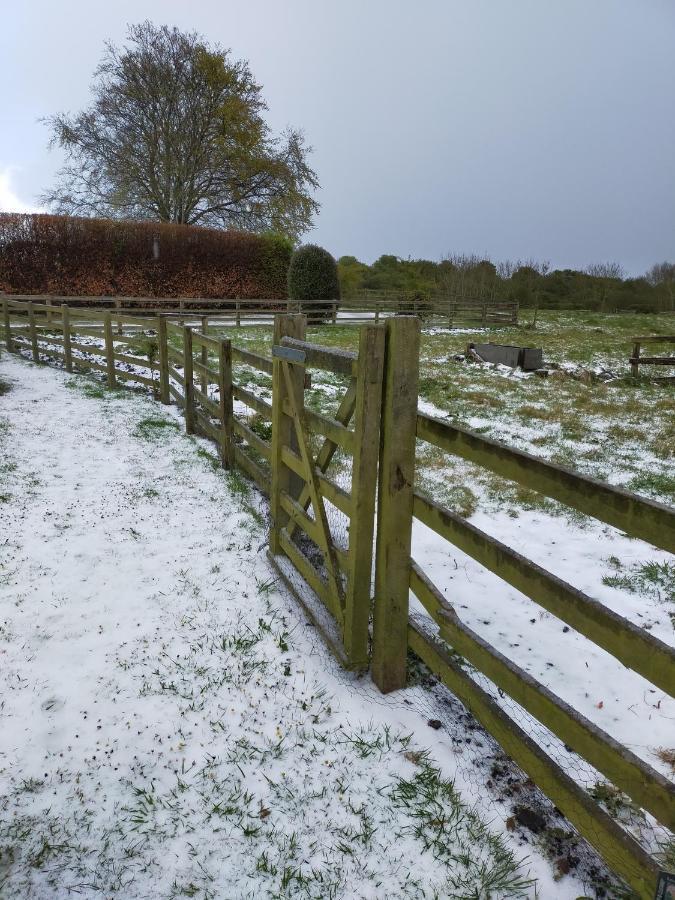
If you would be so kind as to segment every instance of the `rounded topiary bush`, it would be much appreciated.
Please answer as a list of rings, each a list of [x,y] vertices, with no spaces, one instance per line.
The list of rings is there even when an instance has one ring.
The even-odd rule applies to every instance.
[[[290,301],[308,314],[310,320],[327,318],[332,312],[333,305],[339,305],[340,293],[337,264],[332,255],[324,248],[314,245],[305,245],[298,248],[292,256],[288,272],[288,292]]]

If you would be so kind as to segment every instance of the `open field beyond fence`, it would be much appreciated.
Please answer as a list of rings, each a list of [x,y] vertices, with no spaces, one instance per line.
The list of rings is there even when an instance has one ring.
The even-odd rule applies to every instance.
[[[569,651],[562,650],[553,681],[520,662],[521,649],[505,613],[493,615],[501,640],[479,630],[448,582],[436,583],[433,553],[470,561],[511,591],[526,608],[540,611],[579,647],[593,645],[594,679],[585,692],[654,692],[666,720],[673,711],[675,661],[667,593],[675,544],[675,512],[666,502],[672,487],[672,398],[667,388],[634,378],[609,357],[625,338],[609,331],[606,317],[594,323],[569,320],[577,339],[542,379],[468,363],[452,353],[446,328],[437,326],[422,336],[422,365],[418,320],[398,316],[358,329],[321,329],[321,342],[308,339],[304,316],[278,316],[273,335],[261,331],[242,340],[175,324],[164,317],[121,314],[4,300],[3,307],[6,347],[39,361],[101,372],[112,389],[119,381],[148,388],[165,404],[175,401],[184,411],[187,430],[215,440],[224,466],[241,468],[271,500],[270,559],[347,667],[370,670],[382,691],[403,688],[410,677],[410,650],[445,684],[640,898],[653,898],[662,869],[674,869],[675,787],[667,763],[636,752],[621,723],[598,723],[606,700],[572,703],[561,694],[579,675]],[[615,548],[638,544],[655,557],[656,583],[665,585],[664,610],[649,609],[649,622],[636,620],[635,608],[592,596],[580,554],[564,576],[546,567],[561,564],[555,550],[540,562],[543,541],[518,541],[514,526],[497,536],[488,521],[491,510],[527,529],[526,511],[535,511],[540,526],[554,521],[556,541],[574,519],[591,541],[601,532]],[[622,585],[628,595],[645,571],[608,554],[605,589]],[[544,325],[537,335],[551,359],[558,333]],[[421,526],[436,537],[421,542],[418,559],[415,538]],[[505,444],[487,435],[497,429],[515,439]],[[489,590],[480,595],[484,617],[491,601]],[[655,716],[655,742],[667,734]],[[374,604],[370,569],[375,561]],[[512,406],[513,422],[501,415]],[[606,446],[611,427],[617,439]]]

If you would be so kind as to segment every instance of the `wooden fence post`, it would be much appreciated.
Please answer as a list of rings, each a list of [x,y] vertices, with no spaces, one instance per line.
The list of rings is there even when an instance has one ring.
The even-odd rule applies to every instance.
[[[358,369],[354,419],[355,440],[351,484],[352,506],[349,530],[349,551],[350,569],[345,601],[345,614],[343,638],[345,652],[352,668],[368,668],[368,624],[370,614],[373,542],[379,449],[379,424],[381,416],[382,390],[382,375],[384,362],[385,330],[381,325],[366,324],[360,328],[358,356]]]
[[[107,384],[109,389],[114,389],[116,385],[113,335],[112,322],[112,318],[110,313],[104,313],[104,332],[107,374]]]
[[[380,437],[380,463],[378,501],[372,670],[373,680],[383,693],[404,687],[406,682],[410,563],[415,465],[420,326],[419,319],[411,317],[392,317],[387,319],[382,418]]]
[[[52,324],[52,299],[47,297],[45,302],[47,307],[46,314],[46,319],[47,323]]]
[[[287,394],[287,387],[283,376],[282,363],[279,358],[273,358],[273,379],[271,469],[271,485],[270,508],[271,521],[270,534],[270,550],[273,555],[281,553],[280,532],[288,520],[287,514],[282,510],[280,493],[283,489],[293,497],[299,496],[303,482],[282,463],[282,448],[285,446],[293,448],[298,444],[291,418],[285,415],[282,408]],[[282,337],[292,337],[304,341],[306,330],[306,316],[297,314],[283,314],[274,316],[273,346],[279,345]],[[297,397],[304,397],[304,370],[298,366],[291,366],[291,377],[298,380]]]
[[[158,336],[158,355],[160,390],[160,402],[166,405],[170,405],[169,376],[168,341],[167,326],[167,322],[165,317],[161,315],[158,318],[157,330]]]
[[[64,357],[64,363],[67,372],[72,372],[72,361],[71,338],[69,308],[67,304],[61,304],[62,324],[62,330]]]
[[[191,434],[195,432],[194,394],[193,387],[193,350],[192,329],[188,326],[183,326],[184,360],[184,391],[185,401],[184,412],[186,428],[186,433]]]
[[[380,304],[379,299],[377,296],[375,299],[375,322],[377,323],[379,322],[380,314]]]
[[[233,425],[232,363],[231,348],[231,342],[228,338],[220,341],[218,351],[219,403],[221,422],[220,454],[222,463],[225,468],[230,469],[234,466]]]
[[[5,332],[5,338],[6,348],[10,353],[13,349],[13,344],[11,334],[11,321],[8,301],[3,298],[3,313]]]
[[[32,300],[28,304],[29,326],[33,360],[39,363],[39,351],[36,328],[34,306]]]
[[[235,304],[236,318],[236,327],[240,327],[241,323],[240,304],[238,300],[237,300]]]
[[[202,393],[208,396],[208,378],[205,372],[203,370],[200,374],[200,382]],[[208,349],[205,344],[202,344],[201,349],[200,359],[202,366],[206,368],[208,365]],[[201,320],[202,328],[202,333],[206,335],[208,328],[208,316],[203,316]]]
[[[641,344],[638,342],[633,343],[633,350],[631,364],[631,375],[637,378],[639,374],[639,360],[641,348]]]
[[[115,298],[114,304],[118,316],[117,321],[117,331],[119,337],[123,334],[123,324],[121,320],[121,314],[122,306],[120,298]]]

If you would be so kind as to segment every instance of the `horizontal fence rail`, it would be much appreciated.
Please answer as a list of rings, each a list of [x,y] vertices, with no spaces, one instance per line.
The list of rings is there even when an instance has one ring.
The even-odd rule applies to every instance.
[[[417,437],[449,453],[488,469],[498,475],[511,480],[626,532],[629,536],[639,538],[670,552],[675,552],[675,522],[671,508],[563,467],[545,461],[528,453],[510,448],[504,444],[431,416],[419,413],[417,417]]]

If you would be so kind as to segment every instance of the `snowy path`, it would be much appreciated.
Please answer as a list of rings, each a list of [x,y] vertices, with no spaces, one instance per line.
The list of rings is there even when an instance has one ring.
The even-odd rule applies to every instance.
[[[418,686],[383,699],[367,680],[346,675],[334,664],[293,602],[276,590],[264,553],[265,529],[247,484],[214,468],[200,443],[185,436],[176,412],[128,392],[108,393],[86,378],[76,378],[3,355],[0,379],[12,387],[0,400],[0,896],[16,898],[105,897],[141,898],[350,897],[535,897],[535,888],[517,884],[536,875],[540,898],[574,898],[585,892],[570,875],[558,883],[533,846],[521,847],[503,825],[508,810],[488,801],[475,768],[465,761],[464,736],[450,728],[434,694]],[[531,858],[518,872],[510,853]],[[443,729],[427,727],[432,717],[444,718]]]

